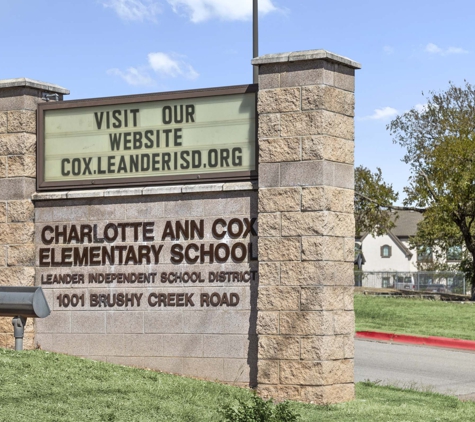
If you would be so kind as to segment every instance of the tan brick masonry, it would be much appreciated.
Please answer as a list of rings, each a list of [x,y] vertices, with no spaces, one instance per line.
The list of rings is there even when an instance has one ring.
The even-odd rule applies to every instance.
[[[354,68],[322,59],[318,60],[309,57],[301,61],[272,62],[272,57],[257,59],[260,67],[258,103],[259,123],[259,263],[260,283],[257,302],[258,312],[257,328],[258,340],[258,387],[261,395],[278,399],[293,399],[321,404],[348,401],[354,397],[353,371],[353,263],[354,233],[353,198],[354,128]]]

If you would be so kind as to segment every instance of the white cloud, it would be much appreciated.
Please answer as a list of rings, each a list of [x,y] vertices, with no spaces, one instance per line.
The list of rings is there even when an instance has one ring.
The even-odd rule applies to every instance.
[[[151,67],[155,72],[163,74],[168,76],[175,77],[180,74],[180,67],[178,63],[165,53],[158,52],[154,53],[148,53],[148,60]]]
[[[384,107],[380,109],[375,109],[373,114],[372,115],[361,118],[360,120],[381,120],[390,118],[395,116],[399,113],[398,112],[397,110],[391,107]]]
[[[450,47],[446,49],[443,49],[436,45],[432,43],[428,43],[425,48],[425,51],[431,54],[438,54],[443,56],[453,54],[464,54],[468,53],[468,51],[463,49],[464,48],[456,47]]]
[[[252,0],[167,0],[176,13],[184,12],[189,17],[191,21],[195,23],[205,21],[212,18],[218,18],[224,20],[249,20],[252,16]],[[266,14],[278,10],[276,6],[271,2],[274,0],[260,0],[259,5],[259,13]]]
[[[170,55],[162,52],[148,53],[148,65],[139,67],[130,67],[125,71],[115,68],[107,70],[107,74],[120,77],[130,85],[137,86],[151,86],[155,85],[155,80],[150,76],[150,72],[153,72],[160,77],[164,78],[169,77],[176,77],[180,76],[189,79],[195,79],[199,77],[199,73],[195,71],[193,67],[182,59],[182,56],[175,54]]]
[[[124,80],[130,85],[137,86],[151,86],[155,84],[154,80],[149,76],[146,70],[130,67],[124,72],[116,68],[110,69],[107,72],[107,74],[121,77]]]
[[[414,109],[420,113],[427,111],[428,107],[428,105],[426,104],[416,104],[414,107]]]
[[[128,21],[141,21],[147,20],[156,21],[155,16],[161,12],[161,10],[157,2],[153,0],[103,0],[102,3],[104,7],[113,9],[121,19]]]
[[[393,47],[389,46],[384,46],[383,49],[384,53],[388,55],[389,55],[393,54],[395,50],[394,49]]]
[[[458,47],[449,47],[446,51],[447,54],[467,54],[468,52],[468,51],[462,48]]]
[[[431,53],[440,54],[444,51],[436,45],[432,43],[430,43],[426,45],[425,51]]]
[[[148,61],[151,68],[158,74],[164,77],[172,77],[183,76],[189,79],[196,79],[199,75],[193,68],[192,66],[184,61],[177,54],[170,55],[162,52],[148,53]]]
[[[249,20],[252,16],[252,0],[166,0],[170,5],[175,13],[181,13],[185,15],[193,22],[200,22],[215,18],[223,20]],[[126,21],[138,21],[142,22],[146,20],[156,22],[156,16],[162,12],[162,10],[157,0],[99,0],[104,7],[113,9],[120,18]],[[274,0],[260,0],[259,5],[259,14],[265,14],[279,10],[273,3]]]

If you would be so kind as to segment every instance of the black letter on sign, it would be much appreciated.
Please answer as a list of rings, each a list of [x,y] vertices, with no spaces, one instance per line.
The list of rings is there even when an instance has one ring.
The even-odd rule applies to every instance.
[[[102,126],[103,116],[104,118],[104,112],[100,112],[100,113],[95,112],[94,115],[97,127],[100,130]]]
[[[164,124],[168,124],[172,123],[172,110],[171,106],[164,106],[162,112],[162,120]]]
[[[66,171],[65,168],[65,164],[69,164],[70,162],[70,160],[66,158],[61,161],[61,172],[62,176],[68,176],[70,175],[70,171]]]
[[[84,175],[88,174],[92,175],[92,170],[91,172],[90,166],[92,161],[92,157],[90,158],[83,158],[84,165],[85,165],[82,175]]]

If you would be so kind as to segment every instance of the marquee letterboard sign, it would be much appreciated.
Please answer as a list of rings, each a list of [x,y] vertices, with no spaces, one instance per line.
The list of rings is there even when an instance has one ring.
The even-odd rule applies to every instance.
[[[165,184],[210,181],[226,181],[250,179],[256,177],[256,85],[222,88],[86,100],[46,103],[40,105],[38,110],[38,190],[65,188],[106,187],[146,184]]]

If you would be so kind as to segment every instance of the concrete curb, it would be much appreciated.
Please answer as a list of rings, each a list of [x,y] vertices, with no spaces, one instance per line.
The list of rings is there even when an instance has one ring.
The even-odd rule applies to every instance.
[[[369,339],[373,340],[412,344],[417,345],[421,345],[435,347],[439,347],[456,349],[469,350],[475,351],[475,341],[438,337],[424,337],[381,332],[363,331],[355,333],[355,338]]]

